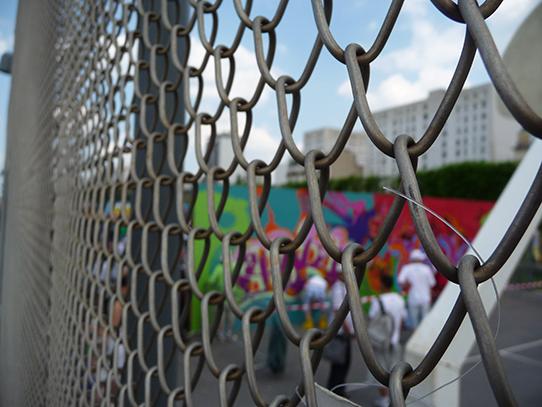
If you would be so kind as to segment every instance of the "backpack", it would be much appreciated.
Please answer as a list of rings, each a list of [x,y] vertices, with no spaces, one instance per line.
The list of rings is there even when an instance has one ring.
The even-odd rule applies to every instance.
[[[380,296],[377,296],[377,300],[380,308],[380,314],[375,318],[369,321],[368,328],[368,335],[372,345],[376,348],[381,350],[385,350],[389,348],[391,344],[391,338],[393,333],[394,325],[393,319],[385,310],[382,302]]]

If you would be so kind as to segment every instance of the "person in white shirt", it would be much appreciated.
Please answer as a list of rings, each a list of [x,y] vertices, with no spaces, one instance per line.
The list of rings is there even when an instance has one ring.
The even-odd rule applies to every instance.
[[[432,268],[423,262],[427,257],[421,250],[415,249],[410,253],[410,262],[402,267],[399,273],[398,282],[408,294],[408,305],[409,317],[412,328],[416,328],[426,315],[429,310],[431,302],[431,289],[436,283]]]
[[[325,323],[325,319],[322,319],[322,307],[326,300],[327,282],[320,274],[317,270],[311,278],[309,278],[304,287],[303,303],[303,307],[305,314],[305,327],[307,330],[316,326],[323,328],[325,327],[318,325]],[[320,308],[318,313],[319,319],[318,324],[315,325],[313,318],[313,310],[315,304],[319,304]]]
[[[390,344],[393,348],[397,347],[399,343],[402,321],[406,318],[407,314],[405,302],[402,296],[396,292],[391,292],[393,285],[392,277],[388,275],[382,275],[381,279],[384,290],[389,291],[379,295],[380,301],[385,312],[387,314],[393,319],[393,330],[390,340]],[[376,318],[381,312],[381,308],[377,297],[373,297],[369,311],[369,318],[372,319]]]

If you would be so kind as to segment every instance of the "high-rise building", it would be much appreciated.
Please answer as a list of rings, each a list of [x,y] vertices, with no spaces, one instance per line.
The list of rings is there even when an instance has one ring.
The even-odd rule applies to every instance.
[[[531,136],[525,134],[513,118],[503,115],[498,108],[499,97],[490,83],[463,90],[439,136],[429,150],[420,157],[418,163],[418,170],[429,170],[448,164],[472,161],[486,161],[493,162],[517,160],[530,141]],[[444,90],[431,91],[427,99],[375,112],[374,117],[385,136],[392,142],[400,135],[405,134],[419,140],[430,124],[444,95]],[[357,174],[361,176],[396,176],[398,172],[396,161],[378,150],[366,133],[366,131],[352,133],[345,147],[344,156],[336,167],[341,169],[330,175],[333,179]],[[328,153],[337,140],[340,130],[331,128],[321,128],[304,133],[304,153],[315,149]],[[287,178],[289,182],[303,181],[305,177],[303,168],[292,161],[287,164]],[[353,167],[348,171],[348,166]],[[353,161],[351,155],[355,157]]]
[[[513,119],[502,115],[497,108],[498,96],[490,83],[462,90],[460,95],[444,128],[432,147],[419,158],[418,170],[426,170],[436,168],[446,164],[470,161],[504,161],[516,159],[515,148],[517,144],[520,127]],[[438,90],[430,93],[427,99],[409,104],[391,108],[374,113],[375,118],[381,130],[391,142],[399,135],[406,134],[418,140],[428,127],[444,95],[444,90]],[[398,172],[395,161],[378,150],[368,139],[364,168],[367,175],[387,176],[394,175]],[[363,138],[368,137],[364,131]]]

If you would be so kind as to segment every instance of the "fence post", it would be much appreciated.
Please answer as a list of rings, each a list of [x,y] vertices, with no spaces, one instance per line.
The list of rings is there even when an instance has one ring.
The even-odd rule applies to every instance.
[[[149,177],[147,166],[147,151],[149,144],[153,142],[150,138],[151,134],[160,133],[167,136],[169,128],[158,118],[158,107],[154,109],[146,109],[146,116],[138,115],[136,121],[134,141],[142,140],[145,148],[137,149],[134,159],[137,173]],[[171,310],[170,291],[166,284],[157,284],[155,295],[157,299],[164,299],[163,307],[158,317],[161,327],[171,323]],[[142,32],[148,28],[150,38],[160,39],[160,45],[167,46],[170,40],[170,32],[164,26],[161,18],[157,24],[150,24],[144,28],[143,18],[139,18],[138,32]],[[160,272],[160,253],[162,242],[160,233],[151,233],[149,237],[147,254],[159,253],[152,260],[151,266],[154,272]],[[169,215],[163,220],[169,224],[175,222],[176,216],[174,208],[176,196],[165,188],[160,188],[160,207],[165,210],[167,205],[171,204]],[[151,325],[147,323],[143,340],[145,344],[151,344],[147,356],[152,365],[156,365],[157,341],[158,333],[154,331]],[[165,160],[166,142],[153,144],[153,163],[162,162],[161,171],[158,175],[173,176]],[[157,106],[160,95],[159,88],[151,81],[150,72],[139,75],[139,88],[148,90],[148,94],[156,98],[154,102]],[[178,107],[172,119],[173,123],[184,124],[184,105],[182,91],[182,85],[178,85],[176,102]],[[139,273],[137,298],[145,298],[144,304],[148,307],[148,277]],[[180,360],[171,363],[167,373],[167,382],[180,385],[182,381],[176,369],[181,364]],[[141,40],[138,51],[138,61],[151,67],[151,51]],[[144,189],[140,205],[144,208],[151,208],[153,204],[153,190],[156,179],[149,178],[153,181],[152,187]],[[162,16],[162,2],[145,0],[141,2],[146,12],[151,12]],[[143,401],[145,389],[143,385],[145,372],[138,367],[136,377],[138,381],[135,385],[138,399]],[[141,229],[137,228],[132,239],[132,253],[138,253],[141,249]],[[175,157],[183,156],[188,144],[184,137],[180,142],[166,148],[174,148]],[[164,58],[157,58],[153,66],[160,72],[167,68]],[[183,0],[181,6],[181,24],[187,21],[187,7]],[[166,81],[176,82],[176,71],[168,68]],[[176,248],[180,249],[179,242],[175,242],[175,238],[171,236],[168,239],[168,249]],[[174,264],[174,258],[177,254],[177,250],[168,250],[168,260],[170,264]],[[165,355],[174,350],[172,340],[164,346]],[[154,406],[166,405],[167,400],[161,395]],[[159,385],[155,376],[151,388],[152,394]],[[155,123],[153,129],[141,124],[142,119],[149,123]],[[168,10],[172,10],[176,0],[168,0]],[[144,101],[139,98],[138,103],[140,108]],[[137,207],[133,197],[132,202],[132,208]],[[137,319],[132,319],[132,324],[137,324]],[[150,216],[152,221],[152,211]]]

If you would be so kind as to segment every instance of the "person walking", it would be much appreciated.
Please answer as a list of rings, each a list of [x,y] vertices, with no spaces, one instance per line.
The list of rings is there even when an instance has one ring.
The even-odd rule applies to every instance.
[[[429,310],[431,302],[431,289],[436,283],[432,268],[424,262],[427,256],[420,250],[416,249],[411,252],[409,259],[409,263],[403,266],[400,271],[398,277],[398,281],[401,286],[408,294],[408,304],[409,320],[412,330],[416,328],[427,314]]]
[[[317,327],[321,329],[325,329],[327,321],[323,315],[323,310],[326,300],[327,282],[321,275],[319,271],[314,269],[312,275],[305,284],[303,294],[303,308],[305,315],[305,321],[304,325],[305,329],[310,329],[314,327]],[[313,316],[313,315],[318,316],[315,322]]]
[[[277,313],[274,313],[269,320],[270,329],[267,352],[266,363],[267,366],[273,374],[278,375],[284,372],[286,367],[288,344]]]
[[[390,275],[384,274],[380,276],[384,293],[378,296],[374,296],[371,301],[371,305],[369,311],[369,319],[374,320],[379,316],[386,313],[391,319],[393,323],[389,340],[387,342],[391,348],[397,348],[399,344],[401,328],[403,320],[407,317],[407,313],[404,299],[399,293],[391,291],[393,286],[393,279]]]
[[[351,351],[351,339],[354,331],[352,318],[350,313],[348,313],[334,340],[342,353],[340,360],[332,360],[327,384],[327,388],[340,396],[346,397],[345,386],[339,386],[345,384],[350,365]],[[338,278],[331,288],[332,311],[334,317],[338,311],[347,293],[342,272],[341,271]]]
[[[407,316],[405,302],[402,296],[396,292],[392,292],[393,284],[393,280],[391,276],[387,274],[381,274],[381,281],[384,292],[383,294],[373,297],[369,311],[369,335],[371,339],[371,324],[376,322],[378,318],[387,318],[391,322],[388,324],[379,323],[379,330],[386,329],[386,332],[379,332],[379,339],[381,335],[387,335],[386,340],[379,340],[378,343],[373,343],[377,356],[380,360],[384,368],[391,371],[396,362],[400,360],[402,356],[402,349],[400,343],[400,334],[403,321]],[[374,401],[374,405],[378,407],[389,406],[389,390],[385,387],[379,387],[379,397]]]

